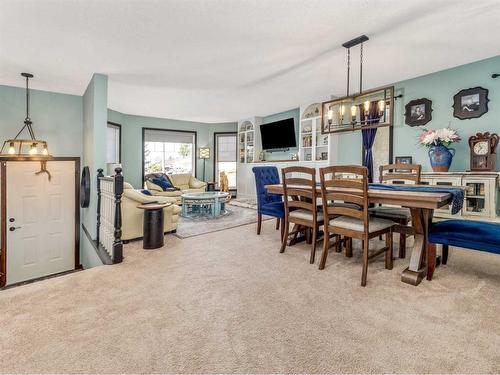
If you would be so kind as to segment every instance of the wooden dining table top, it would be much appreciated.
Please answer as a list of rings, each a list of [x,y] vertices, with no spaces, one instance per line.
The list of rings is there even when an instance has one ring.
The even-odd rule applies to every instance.
[[[438,209],[450,203],[452,199],[452,194],[445,192],[428,192],[400,190],[388,190],[372,189],[368,188],[368,198],[371,203],[397,205],[404,207],[413,208]],[[279,194],[283,194],[283,184],[274,184],[272,185],[266,185],[266,190],[270,193]],[[345,188],[327,188],[331,191],[343,192],[347,192],[351,189]],[[307,186],[293,186],[296,188],[298,187],[306,189],[311,189]],[[318,194],[321,194],[321,187],[316,188]],[[389,185],[398,186],[398,184],[387,184]],[[429,187],[429,185],[423,185],[421,186]]]

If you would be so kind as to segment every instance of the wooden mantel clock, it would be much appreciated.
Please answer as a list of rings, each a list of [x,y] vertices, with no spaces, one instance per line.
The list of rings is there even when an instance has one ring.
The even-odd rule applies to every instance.
[[[488,132],[483,133],[478,133],[475,135],[470,137],[468,142],[470,147],[470,171],[496,171],[496,148],[499,142],[499,136],[495,133],[491,134]]]

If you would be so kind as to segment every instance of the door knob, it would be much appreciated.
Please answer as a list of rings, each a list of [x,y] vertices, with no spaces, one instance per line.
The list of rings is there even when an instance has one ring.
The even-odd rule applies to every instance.
[[[8,229],[11,231],[16,231],[14,230],[19,229],[22,227],[13,227],[13,226]]]

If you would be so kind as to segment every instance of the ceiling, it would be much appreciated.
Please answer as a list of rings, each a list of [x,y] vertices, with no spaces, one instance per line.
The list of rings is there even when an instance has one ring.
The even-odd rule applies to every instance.
[[[500,34],[500,0],[440,0],[142,0],[1,0],[0,5],[0,84],[22,86],[23,82],[18,73],[25,71],[35,73],[32,88],[82,95],[93,72],[109,75],[108,107],[126,113],[207,122],[233,121],[252,116],[263,116],[296,107],[302,104],[345,94],[346,65],[346,51],[340,44],[362,34],[369,35],[370,41],[365,43],[364,88],[379,86],[500,54],[500,44],[493,38]],[[357,77],[358,51],[353,51],[354,63],[353,75]],[[351,84],[357,88],[357,78]]]

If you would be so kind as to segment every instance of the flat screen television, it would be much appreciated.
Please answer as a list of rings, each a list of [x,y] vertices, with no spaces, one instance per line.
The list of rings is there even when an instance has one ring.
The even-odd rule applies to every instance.
[[[263,150],[284,149],[296,147],[295,125],[293,117],[286,119],[266,124],[260,125],[260,130]]]

